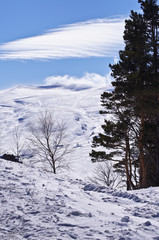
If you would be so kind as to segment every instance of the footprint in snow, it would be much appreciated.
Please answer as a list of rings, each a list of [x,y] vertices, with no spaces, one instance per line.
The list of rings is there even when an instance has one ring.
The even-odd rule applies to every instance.
[[[124,216],[121,220],[121,222],[125,222],[125,223],[130,221],[130,220],[129,216]]]

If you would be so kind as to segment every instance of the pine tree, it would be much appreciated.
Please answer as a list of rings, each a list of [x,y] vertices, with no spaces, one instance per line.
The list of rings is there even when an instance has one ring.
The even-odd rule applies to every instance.
[[[135,156],[136,156],[136,147],[132,140],[136,134],[136,130],[131,127],[138,123],[133,119],[135,118],[130,118],[131,114],[131,105],[129,109],[127,109],[125,107],[126,102],[121,100],[121,96],[114,92],[110,93],[105,91],[101,96],[102,106],[107,110],[99,112],[102,114],[106,114],[107,118],[105,120],[105,124],[102,125],[103,133],[101,133],[97,136],[95,136],[93,140],[92,147],[95,148],[102,146],[107,150],[105,151],[98,151],[92,150],[91,156],[93,162],[100,161],[113,161],[115,171],[123,175],[121,176],[126,176],[127,188],[128,190],[132,189],[136,189],[138,184],[137,175],[137,170],[138,168]],[[111,117],[113,120],[108,119]]]
[[[143,106],[146,105],[146,118],[144,121],[144,135],[145,133],[144,140],[145,140],[144,144],[148,154],[145,158],[146,159],[147,169],[146,168],[147,174],[147,185],[159,186],[159,68],[158,41],[159,16],[159,8],[156,0],[147,0],[145,1],[139,0],[139,3],[141,3],[141,7],[143,11],[143,17],[145,22],[147,26],[148,43],[150,47],[151,58],[149,64],[152,66],[149,70],[150,79],[149,84],[145,92],[143,103]]]
[[[159,101],[159,55],[158,51],[159,41],[159,34],[158,30],[159,26],[159,8],[156,0],[147,1],[143,1],[139,0],[139,3],[141,3],[141,7],[144,13],[144,18],[147,24],[149,32],[149,43],[151,47],[152,57],[152,66],[153,66],[152,70],[153,88],[154,103],[155,107],[153,105],[153,107],[156,112],[156,117],[154,117],[154,122],[155,128],[154,130],[156,139],[155,160],[155,167],[156,185],[159,185],[159,113],[158,109]]]
[[[113,165],[118,172],[123,165],[127,183],[127,189],[141,188],[153,185],[155,186],[159,185],[159,106],[158,102],[159,100],[158,53],[158,24],[159,20],[158,11],[158,7],[155,0],[139,1],[144,14],[141,14],[131,11],[130,19],[125,21],[125,29],[124,33],[125,49],[119,52],[120,61],[116,64],[110,66],[115,81],[113,82],[114,90],[112,93],[103,93],[101,97],[102,105],[106,110],[101,112],[101,114],[112,114],[115,118],[115,120],[105,120],[105,123],[102,127],[105,132],[97,137],[94,137],[92,145],[93,149],[101,146],[106,149],[102,151],[91,150],[92,161],[107,160],[115,161],[117,162]]]

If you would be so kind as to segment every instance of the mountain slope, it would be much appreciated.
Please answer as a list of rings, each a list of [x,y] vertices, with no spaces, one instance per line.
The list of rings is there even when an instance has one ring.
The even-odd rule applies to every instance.
[[[0,111],[1,109],[0,122],[2,131],[1,136],[1,152],[8,152],[12,153],[13,149],[11,138],[14,128],[18,125],[24,132],[26,138],[28,134],[28,122],[35,122],[39,112],[46,109],[52,110],[56,119],[65,121],[67,125],[68,137],[68,141],[74,150],[71,154],[68,159],[71,164],[70,171],[63,173],[59,173],[55,175],[45,172],[41,169],[30,165],[30,161],[24,158],[24,164],[18,164],[0,159],[0,239],[5,240],[69,240],[73,239],[82,240],[99,240],[116,239],[124,240],[159,239],[159,188],[151,188],[138,191],[127,192],[115,190],[109,188],[96,186],[88,182],[88,178],[93,172],[94,166],[91,162],[89,155],[91,148],[92,137],[100,131],[100,126],[103,121],[102,117],[98,113],[101,108],[100,101],[100,95],[107,87],[96,88],[88,85],[67,84],[59,85],[55,84],[51,86],[32,87],[28,86],[18,86],[11,89],[0,91]]]
[[[23,240],[21,239],[36,240],[48,239],[55,240],[66,240],[73,239],[84,240],[88,239],[93,240],[120,239],[130,239],[135,240],[148,239],[159,239],[159,230],[158,226],[159,222],[159,188],[153,188],[132,192],[124,192],[110,189],[89,184],[81,180],[72,178],[57,176],[44,172],[39,169],[28,167],[24,165],[0,160],[0,199],[1,203],[0,214],[0,239],[7,240]]]
[[[1,112],[0,119],[0,123],[2,131],[1,138],[1,151],[13,153],[13,144],[11,140],[14,128],[18,126],[22,129],[25,136],[28,137],[28,123],[32,122],[36,122],[36,119],[39,112],[46,110],[52,111],[55,119],[65,122],[67,127],[67,140],[73,150],[73,151],[70,157],[71,169],[72,169],[71,173],[78,177],[87,176],[93,167],[89,157],[89,153],[91,150],[91,146],[92,136],[99,131],[100,126],[103,121],[102,117],[99,115],[100,105],[100,95],[104,90],[104,88],[96,88],[86,85],[63,85],[59,85],[55,84],[50,86],[33,87],[29,86],[18,86],[4,91],[0,91],[0,108]]]

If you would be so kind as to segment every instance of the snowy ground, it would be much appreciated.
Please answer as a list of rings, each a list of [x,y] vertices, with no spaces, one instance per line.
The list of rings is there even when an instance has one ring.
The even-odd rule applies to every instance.
[[[86,240],[96,240],[117,239],[124,240],[159,239],[159,188],[151,188],[143,190],[131,192],[124,192],[95,186],[87,183],[79,179],[56,176],[46,173],[39,169],[30,167],[20,164],[8,162],[4,160],[0,160],[0,200],[1,204],[0,213],[0,240],[20,240],[24,239],[33,240],[67,240],[71,239]]]
[[[89,175],[93,166],[89,157],[89,153],[91,150],[91,144],[92,138],[95,133],[99,132],[100,126],[103,120],[99,113],[101,108],[100,101],[100,95],[106,88],[95,88],[85,85],[69,86],[65,85],[59,86],[54,85],[52,86],[31,87],[23,86],[18,86],[14,88],[2,91],[0,91],[0,124],[2,131],[0,139],[1,139],[1,152],[6,152],[13,153],[12,133],[15,127],[18,126],[23,130],[24,135],[28,135],[28,123],[34,122],[39,112],[46,110],[52,111],[56,119],[60,120],[65,122],[67,126],[68,142],[73,150],[69,160],[72,168],[71,174],[73,174],[77,177],[84,177]]]
[[[2,131],[1,136],[1,152],[8,152],[12,153],[12,131],[18,124],[27,136],[28,132],[27,126],[29,121],[34,121],[39,111],[46,109],[52,109],[56,118],[63,120],[67,123],[68,129],[68,141],[74,150],[69,158],[71,165],[70,172],[60,173],[55,176],[53,174],[44,172],[39,168],[28,166],[30,164],[24,159],[25,164],[19,164],[5,161],[0,159],[0,240],[67,240],[71,239],[84,240],[102,240],[113,239],[124,240],[129,239],[133,240],[150,239],[159,240],[159,188],[151,188],[138,191],[127,192],[119,190],[113,190],[108,188],[95,186],[88,182],[88,178],[93,172],[94,166],[91,162],[89,155],[91,148],[92,136],[99,132],[101,123],[104,121],[98,112],[101,108],[100,103],[100,94],[108,88],[97,88],[86,85],[64,85],[32,87],[21,86],[6,90],[0,91],[0,123]]]

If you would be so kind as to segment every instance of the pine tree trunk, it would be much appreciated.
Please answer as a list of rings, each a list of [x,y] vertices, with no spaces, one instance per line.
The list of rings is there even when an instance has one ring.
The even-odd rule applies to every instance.
[[[156,186],[159,186],[159,113],[157,113],[156,116],[156,129],[157,143],[156,160]],[[158,26],[156,26],[155,31],[155,43],[154,50],[155,66],[155,80],[157,83],[157,88],[158,86]],[[157,96],[157,105],[159,105],[159,96]]]
[[[146,163],[145,165],[144,152],[143,142],[144,136],[144,117],[142,113],[141,118],[141,123],[139,137],[139,141],[138,145],[140,156],[139,154],[140,162],[140,184],[139,182],[140,188],[145,188],[147,186],[146,175],[146,165],[145,167]]]
[[[125,137],[126,148],[125,151],[125,166],[127,181],[127,190],[132,190],[130,189],[134,190],[135,188],[135,187],[132,181],[132,176],[131,167],[132,169],[130,158],[130,149],[129,138],[126,130]]]
[[[156,159],[156,186],[159,186],[159,114],[157,114],[156,119],[156,125],[157,139],[157,144]]]

